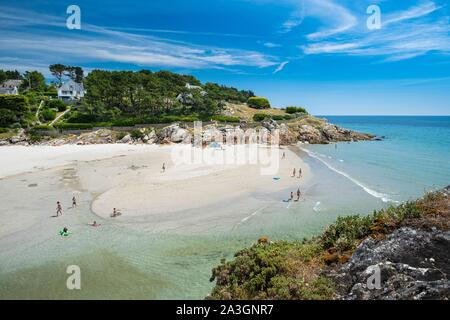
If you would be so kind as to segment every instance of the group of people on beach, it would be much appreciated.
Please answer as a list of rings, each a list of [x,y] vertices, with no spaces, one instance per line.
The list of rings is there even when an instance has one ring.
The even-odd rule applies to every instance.
[[[299,180],[302,176],[302,170],[300,167],[298,170],[298,174],[297,178],[299,178]],[[297,171],[295,167],[293,170],[292,177],[295,178],[296,176]]]
[[[296,193],[297,197],[296,200],[294,200],[295,196],[293,191],[291,191],[289,200],[287,201],[294,201],[298,202],[299,201],[302,194],[301,193],[300,189],[299,187]],[[296,177],[300,179],[301,178],[303,173],[302,168],[299,168],[297,172],[297,168],[294,168],[292,173],[291,177],[294,178]],[[282,157],[282,159],[286,159],[286,154],[287,153],[283,152]],[[298,176],[297,174],[298,172]]]
[[[62,216],[63,214],[63,210],[62,205],[60,201],[57,201],[56,208],[56,217]],[[77,205],[77,201],[75,195],[72,199],[72,207],[70,208],[75,208]]]
[[[57,200],[56,207],[56,216],[54,217],[58,217],[63,215],[63,207],[61,202]],[[64,227],[60,232],[60,235],[65,237],[69,236],[69,231],[68,227]],[[69,208],[72,209],[77,207],[77,200],[75,196],[73,196],[72,201],[72,207]],[[115,208],[114,207],[112,216],[110,217],[116,217],[122,214]],[[93,222],[88,224],[88,226],[94,227],[98,227],[102,225],[98,223],[94,220]]]

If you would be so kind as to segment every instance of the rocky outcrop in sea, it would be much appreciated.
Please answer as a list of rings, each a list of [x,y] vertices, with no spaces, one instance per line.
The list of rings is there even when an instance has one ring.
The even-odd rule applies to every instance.
[[[223,124],[218,123],[206,125],[202,129],[202,137],[204,141],[216,141],[220,138],[224,141],[229,141],[228,137],[233,134],[243,136],[247,130],[264,130],[268,136],[267,142],[271,142],[276,132],[279,137],[279,144],[284,145],[294,144],[300,142],[314,144],[326,144],[334,142],[346,141],[377,140],[375,136],[344,129],[312,117],[308,120],[315,121],[315,125],[302,122],[279,123],[271,119],[266,119],[256,126],[243,122],[237,125]],[[176,143],[194,143],[194,129],[190,125],[174,123],[158,130],[150,128],[134,129],[135,133],[141,131],[142,134],[134,134],[107,128],[76,134],[61,134],[55,131],[47,136],[45,131],[41,136],[42,140],[38,141],[22,128],[12,137],[0,141],[0,145],[12,145],[17,144],[22,145],[37,144],[52,145],[75,144],[81,145],[90,144],[129,143],[159,144]]]

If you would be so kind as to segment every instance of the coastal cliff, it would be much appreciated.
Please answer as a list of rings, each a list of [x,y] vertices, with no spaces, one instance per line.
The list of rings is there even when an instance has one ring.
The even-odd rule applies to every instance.
[[[31,131],[20,129],[16,132],[0,138],[0,145],[8,145],[12,144],[23,145],[39,144],[48,145],[79,144],[77,145],[94,144],[123,143],[140,144],[192,143],[194,134],[193,123],[176,122],[170,125],[146,126],[132,128],[100,128],[96,130],[60,131],[55,130]],[[349,142],[379,139],[371,134],[361,133],[342,128],[329,123],[325,119],[321,119],[308,115],[302,116],[289,121],[275,121],[269,116],[260,122],[247,122],[243,120],[237,125],[215,122],[205,125],[202,130],[202,138],[206,141],[215,140],[220,134],[225,142],[228,134],[235,132],[244,132],[249,129],[266,130],[270,141],[273,135],[278,132],[280,145],[287,145],[299,142],[313,144],[325,144],[344,141]]]
[[[394,207],[379,211],[369,216],[357,216],[341,217],[320,235],[312,239],[299,242],[291,242],[281,241],[272,243],[267,237],[261,237],[255,245],[237,253],[232,261],[224,261],[217,267],[213,269],[211,280],[217,282],[208,299],[330,299],[359,300],[396,299],[450,299],[450,283],[448,279],[450,258],[450,186],[442,190],[426,194],[423,198]],[[378,273],[380,283],[371,282]]]

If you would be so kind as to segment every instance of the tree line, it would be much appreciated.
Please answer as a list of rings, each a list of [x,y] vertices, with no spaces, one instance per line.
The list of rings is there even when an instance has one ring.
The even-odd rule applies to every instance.
[[[134,71],[116,71],[94,70],[83,81],[87,93],[79,112],[72,116],[71,122],[79,122],[108,121],[113,118],[128,117],[151,117],[165,115],[214,115],[220,112],[225,102],[246,102],[248,98],[254,95],[252,91],[240,91],[234,88],[208,83],[204,85],[197,79],[190,75],[184,75],[166,71],[153,72],[148,70]],[[187,89],[186,83],[196,87]]]

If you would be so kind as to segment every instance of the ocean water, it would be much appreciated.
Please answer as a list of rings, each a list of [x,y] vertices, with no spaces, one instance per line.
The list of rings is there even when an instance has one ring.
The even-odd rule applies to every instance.
[[[450,116],[322,116],[331,122],[340,126],[358,131],[370,133],[386,137],[383,141],[351,143],[339,143],[335,145],[312,145],[303,148],[309,151],[311,156],[315,157],[329,167],[346,175],[375,195],[385,201],[399,202],[420,197],[424,192],[450,185]]]
[[[152,232],[140,224],[131,226],[117,225],[104,220],[101,232],[83,227],[81,223],[92,220],[94,216],[89,210],[72,216],[71,225],[80,225],[72,239],[35,240],[32,245],[21,235],[0,251],[0,298],[85,299],[202,299],[209,293],[213,285],[209,280],[212,268],[218,265],[222,258],[231,259],[235,252],[250,245],[263,235],[271,239],[300,240],[317,234],[341,215],[363,214],[421,196],[424,192],[450,185],[450,117],[326,117],[331,122],[347,128],[385,136],[383,141],[332,144],[328,145],[299,145],[297,151],[311,169],[313,176],[302,188],[303,197],[301,202],[287,203],[282,201],[291,190],[284,190],[276,194],[254,194],[249,198],[236,199],[230,203],[220,203],[212,206],[195,209],[210,212],[221,210],[243,213],[242,220],[232,222],[234,227],[230,228],[230,221],[214,221],[207,231]],[[65,268],[68,262],[79,265],[83,273],[82,290],[69,291],[65,286],[66,273]],[[5,211],[12,201],[5,197],[11,188],[19,190],[22,177],[13,177],[2,181],[0,187]],[[37,173],[30,178],[37,179],[41,173]],[[28,200],[42,195],[29,195]],[[88,203],[93,195],[86,195]],[[12,207],[14,211],[22,207]],[[195,214],[194,210],[185,214]]]

